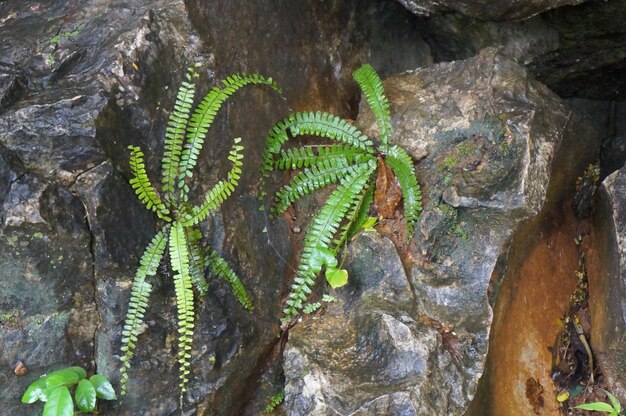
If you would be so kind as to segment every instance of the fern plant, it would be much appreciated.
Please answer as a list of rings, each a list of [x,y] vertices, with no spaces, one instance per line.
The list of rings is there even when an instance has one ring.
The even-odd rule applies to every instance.
[[[390,143],[392,132],[389,107],[380,78],[370,65],[364,65],[355,71],[353,75],[375,117],[380,133],[377,144],[347,121],[337,116],[324,112],[306,112],[294,113],[272,127],[266,140],[262,170],[265,177],[272,170],[301,170],[298,174],[275,194],[272,210],[274,215],[282,213],[292,204],[304,196],[330,184],[337,185],[312,221],[306,232],[302,251],[293,284],[284,309],[283,323],[288,323],[302,312],[308,311],[307,302],[318,274],[325,268],[325,276],[332,287],[338,287],[347,283],[348,274],[338,266],[338,256],[342,246],[368,221],[368,213],[374,200],[376,178],[390,168],[397,179],[404,201],[404,209],[407,222],[407,236],[411,236],[421,211],[421,193],[412,158],[404,149]],[[327,144],[289,148],[283,147],[289,140],[301,136],[316,136],[331,140]]]
[[[122,335],[121,395],[125,394],[128,374],[152,288],[150,280],[155,274],[167,250],[173,275],[177,306],[178,336],[178,357],[181,399],[188,383],[195,314],[194,302],[198,296],[204,296],[208,288],[204,270],[209,269],[212,274],[229,282],[234,294],[242,305],[250,311],[253,307],[248,293],[240,280],[225,260],[214,251],[209,251],[201,245],[202,234],[196,226],[218,208],[232,194],[240,178],[243,156],[239,138],[234,139],[228,158],[232,166],[226,177],[211,188],[197,205],[190,204],[188,183],[191,178],[209,128],[222,104],[233,94],[246,85],[259,84],[268,86],[280,94],[280,90],[273,80],[256,74],[231,75],[221,85],[211,89],[192,112],[195,93],[194,79],[198,76],[193,66],[186,75],[186,79],[179,88],[174,108],[167,123],[162,169],[161,192],[157,191],[147,175],[143,155],[139,147],[129,145],[130,155],[131,185],[139,199],[147,209],[156,213],[163,223],[161,230],[155,235],[143,253],[132,285],[130,301]]]

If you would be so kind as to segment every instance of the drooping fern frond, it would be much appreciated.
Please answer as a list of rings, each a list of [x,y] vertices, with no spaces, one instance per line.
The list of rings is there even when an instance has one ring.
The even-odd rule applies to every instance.
[[[391,119],[388,100],[384,94],[384,89],[381,81],[378,75],[371,65],[365,64],[353,72],[353,77],[361,89],[366,98],[366,100],[374,115],[378,126],[380,130],[381,149],[386,149],[392,134]]]
[[[179,188],[184,191],[184,179],[193,175],[192,171],[197,161],[198,156],[203,145],[209,127],[212,123],[217,113],[226,99],[243,87],[247,85],[265,85],[269,87],[280,94],[283,92],[271,78],[266,78],[258,74],[238,74],[229,76],[223,83],[224,88],[215,87],[206,95],[193,113],[189,121],[186,135],[187,139],[183,149],[179,169]]]
[[[343,178],[337,188],[333,191],[320,211],[313,219],[312,223],[306,233],[303,251],[299,263],[296,276],[292,285],[290,294],[286,302],[287,306],[284,310],[285,316],[284,320],[288,322],[302,310],[314,284],[314,279],[320,272],[323,266],[330,262],[329,256],[333,258],[336,253],[332,251],[334,237],[342,222],[357,198],[362,192],[376,167],[376,163],[371,160],[356,167],[350,174]]]
[[[239,138],[235,138],[234,143],[227,159],[233,164],[227,176],[227,180],[218,182],[204,197],[204,202],[199,206],[194,207],[189,215],[184,219],[183,224],[187,226],[195,225],[206,218],[209,213],[215,210],[231,195],[238,183],[241,173],[243,154],[241,153],[244,147],[237,144],[242,140]]]
[[[130,368],[130,361],[134,354],[134,351],[142,324],[152,286],[146,279],[150,276],[154,276],[163,256],[165,250],[169,225],[154,236],[145,251],[140,260],[140,264],[137,270],[131,291],[131,297],[129,302],[129,306],[122,333],[122,344],[121,351],[123,351],[121,373],[121,395],[125,394],[128,377],[128,371]]]
[[[187,124],[192,106],[195,93],[195,85],[192,81],[197,75],[193,67],[190,67],[186,76],[187,81],[182,83],[178,91],[173,111],[170,115],[167,125],[166,132],[166,137],[164,145],[164,154],[162,160],[162,191],[166,193],[174,194],[176,181],[180,173],[179,171],[181,160],[182,149],[185,139]]]
[[[218,256],[216,252],[212,252],[206,260],[209,266],[211,273],[229,282],[231,286],[232,291],[239,301],[246,309],[251,310],[254,308],[249,295],[239,278],[224,259]]]
[[[174,282],[177,302],[178,340],[178,362],[180,367],[179,372],[181,395],[186,391],[186,386],[188,382],[188,376],[190,372],[191,350],[193,338],[194,318],[194,300],[192,288],[192,281],[189,271],[189,255],[183,226],[180,222],[176,222],[172,227],[169,240],[169,251],[172,269],[175,274],[173,278]]]
[[[274,163],[274,169],[300,169],[309,167],[317,164],[336,159],[346,159],[351,163],[360,163],[364,154],[363,150],[348,145],[340,144],[337,145],[304,146],[300,148],[281,150],[276,156]]]
[[[281,122],[277,123],[270,131],[266,140],[263,156],[263,165],[262,170],[265,176],[273,168],[275,155],[279,153],[283,144],[289,140],[290,136],[294,137],[307,135],[323,137],[343,143],[362,150],[367,153],[374,153],[371,140],[346,120],[332,114],[323,112],[307,112],[305,113],[294,113]]]
[[[396,176],[401,188],[404,200],[404,209],[407,222],[407,239],[413,235],[415,225],[422,209],[421,198],[421,190],[415,174],[415,169],[413,161],[408,153],[403,149],[397,146],[391,146],[388,151],[386,161]]]
[[[275,196],[275,203],[271,210],[275,213],[282,213],[294,202],[303,196],[332,183],[336,183],[355,169],[346,158],[334,158],[329,160],[325,160],[306,169],[293,178],[291,182],[279,190]],[[369,159],[363,158],[363,162],[373,159],[370,155]]]
[[[139,147],[133,146],[132,145],[127,148],[131,150],[130,159],[130,168],[133,176],[129,181],[140,201],[145,204],[150,211],[156,212],[159,217],[163,219],[168,219],[169,212],[159,195],[153,186],[146,172],[143,157],[144,155]]]

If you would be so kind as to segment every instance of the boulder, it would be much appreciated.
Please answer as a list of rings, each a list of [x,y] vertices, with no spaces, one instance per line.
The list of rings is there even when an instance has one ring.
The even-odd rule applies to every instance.
[[[593,231],[586,245],[588,262],[590,263],[589,283],[590,291],[590,309],[592,316],[592,329],[591,340],[593,349],[605,378],[607,389],[620,398],[621,402],[626,401],[626,370],[623,365],[626,360],[626,340],[623,336],[626,332],[626,248],[623,244],[626,240],[626,226],[624,222],[626,211],[626,168],[622,167],[607,177],[602,183],[598,192],[599,196],[595,214]]]
[[[287,384],[286,407],[295,414],[326,414],[329,408],[341,415],[378,408],[399,409],[397,414],[436,415],[463,414],[472,399],[484,369],[492,320],[492,303],[499,291],[490,279],[507,255],[510,239],[520,223],[536,215],[544,204],[553,159],[568,120],[568,111],[556,95],[534,80],[525,68],[493,49],[484,50],[475,58],[411,71],[383,81],[390,103],[394,133],[392,141],[406,148],[415,159],[425,207],[410,246],[399,245],[399,258],[387,241],[365,236],[350,249],[346,262],[351,278],[348,288],[337,291],[338,303],[326,307],[326,313],[308,319],[291,330],[284,355]],[[357,123],[371,137],[378,136],[372,115],[362,101]],[[381,231],[398,231],[397,223],[381,223]],[[369,248],[375,240],[377,248]]]
[[[626,100],[626,79],[623,75],[626,70],[626,29],[622,18],[626,13],[626,0],[611,1],[586,2],[577,6],[560,7],[520,21],[494,21],[484,16],[473,16],[461,13],[439,13],[417,19],[431,48],[435,62],[458,60],[474,56],[485,47],[497,47],[529,68],[536,78],[562,97],[580,97],[599,100]],[[489,2],[489,10],[494,2]],[[558,2],[549,3],[556,6]]]

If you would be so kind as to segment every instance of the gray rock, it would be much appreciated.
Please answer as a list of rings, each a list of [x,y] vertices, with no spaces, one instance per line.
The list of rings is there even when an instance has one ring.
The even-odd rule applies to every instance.
[[[622,17],[626,12],[626,0],[614,0],[607,2],[586,2],[577,6],[558,8],[521,21],[492,21],[479,17],[472,17],[459,13],[438,13],[426,18],[418,18],[419,24],[423,29],[436,62],[464,59],[474,56],[482,49],[488,47],[497,47],[528,67],[538,80],[563,97],[581,97],[593,99],[609,99],[624,100],[626,93],[624,77],[626,50],[626,31]]]
[[[626,216],[626,168],[622,168],[606,178],[601,185],[599,203],[588,254],[597,273],[590,275],[590,308],[592,315],[592,346],[599,359],[599,364],[606,378],[609,390],[619,397],[623,402],[626,398],[626,370],[623,365],[626,360],[626,340],[624,336],[626,329],[626,227],[624,220]]]
[[[453,11],[484,20],[513,20],[524,19],[549,10],[567,5],[574,5],[582,3],[585,0],[497,0],[493,1],[485,0],[478,1],[464,0],[399,0],[408,10],[419,15],[428,15]]]
[[[506,257],[510,238],[521,222],[536,215],[543,205],[551,173],[551,164],[567,123],[568,112],[559,99],[544,86],[532,80],[527,70],[495,50],[488,49],[471,59],[408,72],[383,81],[390,102],[395,142],[408,149],[415,159],[424,197],[424,211],[411,245],[403,249],[403,264],[391,248],[377,241],[378,248],[367,248],[370,244],[359,241],[346,262],[351,273],[349,288],[340,292],[343,300],[326,308],[326,313],[304,321],[292,330],[285,353],[286,407],[291,414],[346,414],[396,398],[389,406],[420,415],[463,414],[476,392],[478,380],[483,373],[492,319],[492,310],[489,295],[495,296],[490,280],[500,257]],[[378,135],[371,113],[362,102],[357,124],[371,137]],[[403,407],[408,396],[412,405]],[[413,298],[408,297],[410,287]]]

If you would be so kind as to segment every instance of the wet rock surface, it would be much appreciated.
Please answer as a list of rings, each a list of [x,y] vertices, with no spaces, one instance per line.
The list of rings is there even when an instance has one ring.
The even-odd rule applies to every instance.
[[[626,400],[626,370],[624,366],[626,349],[624,335],[626,331],[626,283],[624,271],[624,241],[625,231],[624,224],[626,201],[624,197],[626,189],[625,169],[622,168],[608,176],[603,182],[599,192],[596,222],[588,247],[588,252],[593,268],[590,274],[590,307],[593,322],[592,345],[599,358],[599,364],[604,372],[609,389],[623,401]]]
[[[0,414],[21,415],[34,410],[18,404],[22,392],[35,377],[62,366],[79,365],[108,376],[117,387],[121,331],[131,283],[139,256],[156,229],[155,218],[140,205],[128,183],[128,144],[142,146],[151,178],[157,177],[168,111],[187,64],[203,63],[199,93],[231,72],[252,71],[274,76],[292,99],[287,105],[267,91],[251,89],[232,101],[214,123],[210,146],[205,146],[193,195],[199,195],[226,172],[220,161],[227,154],[230,141],[221,137],[243,136],[250,166],[257,166],[264,135],[273,123],[287,113],[287,106],[317,108],[323,103],[341,114],[355,113],[356,97],[350,73],[362,60],[369,60],[392,72],[431,63],[429,51],[401,5],[336,1],[326,8],[308,4],[305,11],[318,17],[304,21],[289,1],[278,7],[270,1],[241,4],[168,1],[113,3],[95,0],[76,5],[57,0],[43,5],[36,2],[0,2],[0,142],[1,264],[6,284],[0,292],[0,363],[4,369],[0,382]],[[244,172],[242,191],[229,202],[204,228],[213,247],[231,262],[251,292],[256,308],[253,316],[242,309],[224,282],[211,280],[210,293],[201,304],[194,347],[194,374],[183,409],[200,414],[258,414],[268,397],[256,395],[259,378],[271,373],[271,384],[281,378],[275,367],[265,368],[277,341],[279,302],[291,248],[284,222],[269,223],[265,213],[258,210],[256,167]],[[157,279],[124,401],[102,404],[103,414],[136,415],[168,415],[179,411],[177,387],[175,302],[170,276],[164,268]],[[17,378],[12,370],[21,359],[29,370],[25,377]],[[402,54],[386,47],[386,41],[402,46]],[[341,32],[344,23],[351,27],[348,37]],[[294,23],[290,26],[274,24],[278,21]],[[272,13],[275,19],[258,19]]]
[[[335,0],[322,2],[246,1],[157,0],[116,2],[89,0],[80,4],[63,1],[0,2],[0,271],[3,277],[0,303],[0,414],[22,415],[37,412],[18,403],[26,386],[40,374],[68,365],[81,365],[110,377],[117,388],[119,346],[130,286],[139,256],[157,228],[156,219],[140,205],[128,184],[128,144],[142,146],[150,176],[156,180],[168,111],[187,64],[203,63],[198,92],[232,72],[253,71],[274,77],[283,88],[288,102],[263,89],[249,89],[233,99],[216,119],[195,178],[193,195],[199,195],[226,172],[220,161],[227,154],[230,137],[244,137],[246,170],[239,190],[204,227],[207,238],[243,278],[257,307],[252,315],[242,310],[224,283],[210,279],[210,292],[198,309],[192,383],[181,410],[177,398],[175,301],[169,273],[164,268],[157,278],[124,402],[103,403],[102,414],[131,415],[151,414],[257,415],[284,381],[280,370],[279,307],[301,233],[289,232],[286,220],[269,221],[256,199],[261,140],[274,122],[293,110],[325,109],[351,119],[357,116],[358,92],[350,73],[367,61],[385,77],[440,61],[466,60],[389,78],[385,85],[391,101],[396,140],[414,156],[424,193],[425,210],[415,237],[408,246],[396,232],[402,225],[401,217],[380,225],[387,237],[365,233],[349,249],[350,287],[334,294],[338,300],[292,329],[284,356],[288,414],[463,414],[476,391],[477,379],[483,374],[495,299],[499,296],[513,231],[545,207],[548,178],[577,176],[567,169],[551,171],[551,161],[560,138],[577,131],[584,142],[604,142],[603,177],[623,165],[623,103],[599,104],[594,117],[613,111],[603,136],[585,130],[590,120],[576,123],[559,101],[508,56],[512,56],[561,95],[609,99],[624,99],[624,0],[594,2],[544,11],[568,2],[519,2],[475,3],[411,2],[431,17],[417,17],[398,2]],[[605,354],[617,388],[623,373],[611,352],[622,347],[611,326],[598,325],[595,346]],[[617,298],[605,299],[596,291],[597,321],[621,326]],[[607,180],[603,212],[617,212],[619,179]],[[531,385],[549,402],[549,388],[533,369]],[[620,285],[614,274],[598,274],[598,288]],[[361,110],[358,124],[375,137],[371,116]],[[553,248],[570,238],[538,247],[549,261]],[[619,235],[609,264],[619,271]],[[13,371],[21,360],[29,371],[21,377]],[[297,221],[304,228],[309,212],[304,208]],[[544,12],[522,21],[485,21],[523,18]],[[500,45],[502,53],[481,49]],[[546,349],[538,343],[529,350]]]
[[[511,20],[524,19],[546,11],[551,9],[569,5],[581,4],[585,0],[495,0],[497,1],[440,0],[436,1],[430,0],[399,0],[407,9],[419,15],[427,15],[455,11],[470,16],[486,20]]]
[[[586,2],[575,7],[568,6],[557,8],[523,20],[502,22],[494,21],[487,13],[475,16],[459,13],[438,13],[426,18],[418,18],[419,24],[424,28],[425,38],[431,47],[435,61],[448,61],[468,58],[475,55],[484,47],[497,47],[527,66],[538,80],[563,97],[579,97],[604,100],[624,100],[626,92],[624,82],[626,70],[626,31],[621,17],[626,13],[626,0],[613,0],[612,1]]]
[[[500,415],[515,412],[532,415],[560,415],[559,406],[555,399],[557,393],[551,378],[552,354],[549,348],[554,347],[556,337],[562,327],[559,322],[566,312],[578,280],[575,272],[579,266],[579,252],[575,243],[577,236],[586,228],[576,220],[573,207],[577,178],[582,175],[589,164],[597,161],[606,117],[605,108],[589,101],[567,102],[568,122],[564,128],[562,141],[556,152],[544,205],[537,215],[520,225],[512,237],[506,260],[506,268],[498,270],[492,278],[492,287],[500,287],[493,308],[494,318],[491,327],[488,356],[476,396],[466,414],[480,416]]]
[[[411,245],[405,248],[402,271],[406,270],[405,304],[398,300],[389,304],[384,303],[391,290],[379,290],[381,299],[372,300],[360,294],[361,281],[397,281],[385,255],[375,259],[363,253],[354,263],[350,285],[344,307],[330,305],[326,314],[307,320],[291,331],[286,351],[287,407],[295,414],[327,414],[328,408],[345,415],[383,402],[390,406],[408,406],[400,414],[436,415],[463,414],[473,397],[484,369],[492,318],[489,296],[495,296],[490,281],[499,259],[507,255],[509,241],[519,224],[539,212],[545,200],[552,160],[561,140],[568,118],[568,112],[559,99],[543,86],[532,80],[524,68],[493,50],[485,50],[475,58],[413,71],[385,80],[385,90],[390,101],[395,142],[405,147],[418,162],[416,166],[424,194],[424,210]],[[358,122],[372,138],[376,136],[372,115],[362,103]],[[340,366],[333,363],[338,351],[350,351],[354,356],[345,358],[351,372],[346,376]],[[367,384],[363,380],[376,380],[382,373],[387,381],[400,377],[383,391],[377,389],[383,383]],[[401,366],[392,359],[408,349],[414,360]],[[361,337],[379,341],[361,350]],[[316,348],[338,338],[342,339],[336,347]],[[376,322],[363,323],[363,316],[376,317]],[[336,316],[331,312],[342,308],[347,316]],[[364,328],[376,328],[369,336],[361,332]],[[310,369],[311,379],[297,377]],[[391,395],[398,400],[387,403],[382,399]],[[377,264],[385,264],[377,278]],[[377,361],[377,366],[369,367],[369,361]],[[358,264],[369,264],[369,269]]]

